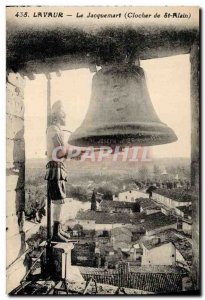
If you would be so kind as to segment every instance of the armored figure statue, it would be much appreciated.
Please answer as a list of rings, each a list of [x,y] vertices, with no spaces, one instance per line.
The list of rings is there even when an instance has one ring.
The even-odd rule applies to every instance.
[[[67,154],[66,145],[64,141],[63,132],[61,126],[65,126],[65,121],[66,115],[61,101],[56,101],[53,105],[51,111],[51,125],[47,129],[47,154],[48,162],[46,166],[46,174],[45,178],[48,182],[48,195],[52,202],[53,210],[53,232],[52,241],[61,242],[67,242],[70,236],[62,229],[62,222],[61,224],[62,216],[62,211],[63,205],[65,201],[66,195],[66,188],[65,184],[67,180],[67,172],[63,161]]]

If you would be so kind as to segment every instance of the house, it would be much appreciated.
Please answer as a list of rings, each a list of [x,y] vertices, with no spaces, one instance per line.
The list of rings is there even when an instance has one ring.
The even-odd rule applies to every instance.
[[[144,212],[147,215],[156,213],[161,211],[161,207],[155,203],[155,202],[148,198],[138,198],[140,199],[136,199],[137,205],[138,207],[139,205],[139,208],[140,212]]]
[[[191,205],[189,206],[179,206],[175,208],[176,214],[182,217],[183,218],[191,220],[192,218],[192,207]]]
[[[83,232],[83,226],[79,224],[75,224],[73,228],[73,229],[72,233],[73,237],[78,237],[82,236]]]
[[[183,219],[182,224],[182,231],[186,234],[191,236],[192,234],[192,221],[187,219]]]
[[[141,192],[143,191],[135,190],[127,190],[129,191],[124,191],[119,193],[118,196],[116,195],[113,196],[113,200],[116,201],[122,201],[131,202],[135,202],[135,199],[138,198],[148,198],[148,194]]]
[[[130,256],[129,260],[132,262],[133,261],[139,260],[139,258],[141,263],[141,257],[143,253],[143,251],[139,244],[138,243],[134,243],[136,244],[133,244],[130,250]]]
[[[95,216],[96,212],[94,211],[89,210],[85,211],[81,210],[76,214],[76,220],[77,224],[81,225],[85,230],[91,230],[95,229]]]
[[[146,235],[149,236],[154,235],[160,232],[171,228],[173,229],[177,229],[177,218],[173,216],[167,216],[162,213],[163,212],[159,212],[154,214],[144,216],[140,221],[141,226],[144,228],[145,232]]]
[[[140,220],[144,217],[144,213],[134,213],[131,215],[128,213],[119,213],[113,212],[110,213],[102,211],[93,211],[89,210],[85,211],[82,210],[77,213],[76,218],[76,222],[84,227],[83,228],[83,229],[88,230],[94,230],[96,231],[98,235],[102,235],[103,233],[111,231],[113,228],[120,227],[125,227],[129,225],[132,225],[135,229],[136,231],[140,226]]]
[[[173,243],[171,242],[161,242],[159,238],[154,238],[151,240],[147,240],[142,243],[143,253],[141,265],[170,265],[174,266],[176,263],[176,249]]]
[[[131,249],[132,245],[131,243],[127,243],[122,241],[118,241],[120,242],[115,242],[114,246],[113,246],[115,250],[121,249],[120,250],[123,252],[127,252],[127,254],[130,250]]]
[[[161,212],[164,214],[168,216],[174,213],[172,213],[173,211],[173,209],[162,204],[161,205]]]
[[[110,231],[114,228],[119,227],[124,227],[129,224],[133,223],[135,220],[130,214],[126,213],[110,213],[100,212],[96,212],[95,226],[95,230],[99,233],[97,234],[101,234],[105,231]]]
[[[73,265],[86,266],[90,266],[90,267],[95,265],[95,243],[88,243],[85,241],[81,241],[77,243],[76,242],[75,246],[72,251],[71,260]]]
[[[111,235],[111,241],[113,245],[113,248],[116,249],[120,248],[122,251],[126,251],[130,249],[130,246],[129,246],[132,240],[132,234],[131,230],[128,229],[123,227],[115,227],[117,228],[113,228],[110,233]]]
[[[99,209],[97,210],[101,211],[113,213],[115,212],[122,213],[128,213],[130,214],[137,211],[137,207],[136,203],[129,202],[123,201],[115,201],[103,200],[99,205]]]
[[[101,235],[105,233],[105,232],[109,232],[113,229],[119,227],[124,227],[128,228],[132,224],[132,228],[131,232],[134,231],[135,233],[144,234],[150,236],[162,231],[170,228],[177,229],[177,218],[173,216],[167,216],[160,212],[155,213],[146,215],[144,212],[134,213],[131,215],[127,213],[110,213],[99,211],[93,211],[90,210],[86,211],[79,211],[76,216],[76,222],[81,225],[82,225],[84,230],[96,230],[97,235]]]
[[[117,242],[121,241],[130,243],[132,239],[132,234],[131,230],[127,229],[129,228],[119,227],[115,227],[117,228],[113,228],[110,233],[111,234],[111,238],[113,242]]]
[[[122,254],[120,248],[115,249],[112,244],[113,243],[107,242],[109,243],[105,243],[102,241],[96,241],[95,254],[96,259],[96,263],[98,266],[99,267],[101,266],[114,268],[115,264],[122,258]]]
[[[152,199],[156,200],[156,201],[165,205],[171,208],[175,208],[181,206],[190,206],[192,203],[189,198],[185,199],[187,198],[172,199],[167,197],[168,196],[161,195],[155,192],[153,192],[152,197]]]
[[[142,239],[142,244],[145,240],[145,243],[151,243],[153,239],[154,240],[158,241],[157,240],[161,243],[170,243],[170,242],[175,246],[176,252],[176,264],[184,268],[189,268],[189,267],[192,263],[192,246],[188,238],[181,233],[179,234],[177,230],[172,229],[168,229],[160,232],[155,235],[149,237],[145,236]]]
[[[102,244],[102,243],[98,246],[99,250],[99,253],[104,256],[110,256],[114,255],[115,252],[113,246],[109,244]]]

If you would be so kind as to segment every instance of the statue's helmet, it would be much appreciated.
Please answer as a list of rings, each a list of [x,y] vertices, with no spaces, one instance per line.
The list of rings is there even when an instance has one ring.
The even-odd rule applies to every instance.
[[[52,121],[58,120],[65,119],[65,115],[66,116],[63,104],[61,100],[57,100],[59,101],[54,102],[53,106],[52,104],[51,113]]]

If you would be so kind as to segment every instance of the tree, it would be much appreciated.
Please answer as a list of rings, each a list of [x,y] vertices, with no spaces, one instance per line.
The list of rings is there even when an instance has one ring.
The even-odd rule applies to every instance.
[[[69,189],[68,195],[73,198],[77,198],[80,201],[86,201],[88,200],[87,196],[87,192],[85,188],[81,186],[71,186]]]
[[[156,176],[161,174],[161,172],[159,166],[155,165],[153,167],[153,174]]]
[[[103,199],[106,200],[113,200],[113,196],[111,191],[107,190],[107,192],[106,190],[103,196]]]
[[[140,181],[141,180],[146,180],[149,174],[147,167],[143,166],[139,169],[138,173]]]
[[[91,202],[91,210],[96,211],[97,210],[96,197],[94,190],[92,195]]]

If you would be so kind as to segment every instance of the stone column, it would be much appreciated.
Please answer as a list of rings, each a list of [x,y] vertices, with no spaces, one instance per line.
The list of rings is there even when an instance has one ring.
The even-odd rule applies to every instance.
[[[71,242],[67,242],[69,243],[57,243],[53,248],[53,274],[54,278],[59,279],[65,279],[67,280],[68,278],[71,266],[71,251],[74,247],[73,243]]]
[[[192,272],[194,287],[197,291],[200,287],[199,285],[200,281],[200,270],[199,251],[200,247],[199,232],[200,217],[199,208],[200,204],[199,197],[199,179],[200,167],[199,162],[200,144],[199,121],[200,99],[199,97],[200,81],[199,55],[200,55],[198,42],[192,45],[190,54],[191,70],[191,80],[190,84],[191,90],[191,118],[192,122],[191,133],[191,183],[193,191],[194,196],[193,203],[193,224],[192,229],[193,251],[193,261]]]
[[[6,115],[6,144],[7,148],[6,164],[7,194],[6,205],[6,227],[7,232],[6,236],[7,240],[7,290],[8,292],[19,284],[19,281],[22,277],[25,270],[18,265],[18,258],[20,258],[25,251],[26,247],[25,240],[25,234],[23,229],[25,204],[25,191],[24,187],[25,179],[25,154],[24,131],[24,81],[19,73],[8,73],[6,86],[7,90]]]

